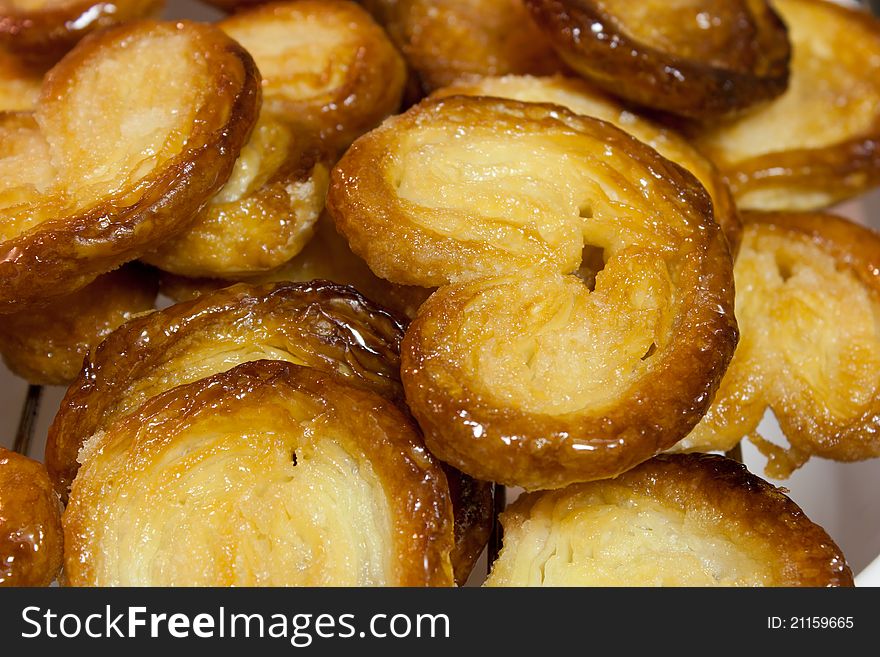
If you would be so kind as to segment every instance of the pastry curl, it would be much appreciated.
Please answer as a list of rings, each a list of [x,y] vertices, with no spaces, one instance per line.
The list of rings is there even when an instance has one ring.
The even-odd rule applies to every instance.
[[[226,586],[352,585],[447,586],[452,584],[453,517],[443,470],[426,450],[416,429],[400,409],[376,394],[347,384],[336,376],[282,362],[258,361],[159,394],[126,418],[91,438],[83,448],[83,466],[75,481],[63,519],[65,535],[65,577],[69,585]]]
[[[839,548],[822,528],[810,521],[799,507],[778,489],[748,472],[744,466],[723,457],[707,455],[662,455],[612,480],[573,485],[563,490],[525,494],[503,513],[504,546],[485,585],[491,586],[853,586],[853,576]]]
[[[84,40],[46,75],[34,117],[18,114],[0,114],[0,313],[14,312],[34,303],[76,291],[107,271],[150,250],[186,226],[206,202],[225,183],[253,125],[259,105],[259,75],[251,58],[240,46],[211,26],[185,22],[167,23],[144,21],[101,32]]]
[[[153,309],[158,290],[157,276],[145,268],[130,265],[100,277],[77,292],[55,299],[47,305],[4,316],[0,320],[0,352],[6,365],[12,372],[33,384],[44,385],[68,385],[77,377],[83,365],[84,357],[116,328],[136,315]]]
[[[561,71],[563,66],[547,39],[533,22],[521,0],[416,0],[405,2],[393,0],[364,0],[364,4],[384,26],[415,72],[422,92],[427,93],[466,78],[512,74],[550,75]]]
[[[820,209],[857,195],[880,183],[880,22],[865,11],[843,7],[825,0],[775,0],[774,5],[788,24],[793,44],[792,79],[786,94],[770,103],[724,121],[694,130],[695,143],[725,172],[740,208],[770,211],[806,211]]]
[[[0,446],[0,586],[48,586],[56,579],[62,564],[62,549],[61,504],[43,465]]]
[[[319,134],[329,150],[341,152],[356,138],[399,109],[406,79],[406,65],[382,29],[363,8],[346,0],[296,0],[275,3],[236,14],[218,23],[219,27],[239,42],[254,56],[263,78],[264,107],[270,112]]]
[[[50,65],[56,62],[87,34],[112,26],[151,16],[157,16],[165,4],[164,0],[114,0],[110,1],[84,0],[5,0],[0,6],[0,47],[27,61],[43,65]]]
[[[559,54],[572,69],[604,89],[638,104],[687,117],[710,118],[729,113],[778,96],[785,91],[789,76],[790,46],[785,25],[766,0],[640,0],[524,0],[532,16],[543,29]]]
[[[284,264],[300,252],[312,236],[315,224],[324,206],[329,177],[328,157],[314,140],[298,129],[264,111],[259,118],[249,141],[242,150],[229,180],[184,233],[163,243],[158,250],[145,255],[140,259],[166,271],[189,277],[237,277],[272,270]]]
[[[734,253],[741,237],[742,227],[730,189],[718,170],[683,137],[671,129],[658,124],[625,108],[608,96],[581,80],[559,76],[542,78],[529,76],[506,76],[502,77],[487,77],[471,82],[461,82],[439,90],[431,97],[440,98],[456,95],[501,97],[527,102],[556,104],[565,107],[575,113],[607,121],[654,148],[663,156],[690,171],[704,186],[712,199],[715,218],[721,227]]]
[[[398,283],[442,287],[428,299],[407,331],[402,354],[402,376],[407,399],[435,455],[477,478],[534,489],[614,476],[683,439],[705,412],[736,345],[731,257],[704,190],[692,175],[610,124],[570,113],[562,107],[484,98],[456,97],[426,101],[356,141],[333,171],[327,205],[339,229],[376,274]],[[605,266],[595,277],[593,290],[577,276],[584,251],[602,251]]]
[[[783,479],[813,455],[845,462],[880,456],[880,235],[841,218],[825,214],[783,214],[745,213],[745,237],[735,269],[736,290],[736,313],[742,332],[741,342],[705,419],[675,448],[700,451],[727,450],[745,436],[752,436],[770,459],[766,474]],[[767,408],[772,410],[791,448],[787,450],[767,443],[754,434]]]
[[[25,64],[15,56],[0,49],[0,111],[28,111],[33,109],[36,105],[42,82],[43,71]]]
[[[376,277],[363,260],[352,253],[346,241],[339,235],[330,219],[323,215],[317,223],[314,235],[305,247],[295,258],[276,269],[257,276],[241,277],[238,281],[258,285],[281,282],[306,282],[319,279],[353,287],[370,300],[409,319],[414,318],[420,306],[434,290],[426,288],[397,285]],[[230,285],[237,281],[232,279],[228,280],[201,278],[195,279],[162,273],[160,280],[162,293],[176,301],[189,300],[201,295]]]

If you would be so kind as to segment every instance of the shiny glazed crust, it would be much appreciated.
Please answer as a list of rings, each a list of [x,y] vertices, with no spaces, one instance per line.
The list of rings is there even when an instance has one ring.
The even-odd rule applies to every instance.
[[[264,107],[275,114],[319,134],[331,152],[342,151],[356,138],[399,109],[406,78],[405,63],[384,32],[363,8],[346,0],[297,0],[270,4],[236,14],[218,23],[219,27],[239,42],[254,56],[263,78]]]
[[[40,3],[33,1],[23,2],[13,0],[4,2],[0,10],[0,46],[31,62],[49,65],[56,62],[88,33],[138,19],[157,15],[165,4],[164,0],[113,0],[109,2],[92,0],[57,0]]]
[[[6,365],[12,372],[36,385],[68,385],[77,377],[83,365],[84,357],[116,328],[136,315],[153,309],[158,289],[157,275],[145,268],[130,265],[101,276],[81,290],[54,300],[47,305],[4,316],[0,320],[0,352]]]
[[[281,282],[306,282],[319,279],[353,287],[370,300],[409,319],[414,318],[420,306],[434,290],[412,286],[397,285],[375,276],[363,260],[352,253],[346,241],[339,235],[330,219],[323,215],[317,223],[315,233],[300,253],[289,262],[276,269],[257,276],[242,277],[238,281],[258,285]],[[205,293],[226,287],[237,281],[232,279],[228,280],[202,278],[194,279],[162,273],[160,280],[163,294],[176,301],[190,300]]]
[[[22,115],[2,115],[0,122],[0,276],[0,312],[10,313],[45,299],[71,293],[103,274],[151,249],[186,226],[207,201],[228,179],[238,153],[247,139],[259,107],[259,75],[249,54],[214,27],[187,22],[165,23],[146,21],[104,31],[85,39],[46,75],[34,120]],[[145,94],[148,108],[139,107],[136,94]],[[149,87],[136,84],[143,76],[154,80]],[[97,120],[102,128],[97,132],[92,127]]]
[[[62,565],[62,548],[61,505],[43,465],[0,446],[0,586],[48,586],[54,581]]]
[[[741,235],[742,227],[731,191],[718,169],[676,132],[626,108],[612,98],[582,80],[559,76],[547,77],[519,76],[512,75],[501,77],[486,77],[475,81],[456,83],[435,92],[431,97],[442,98],[456,95],[500,97],[526,102],[559,104],[577,114],[594,117],[611,123],[657,150],[661,155],[687,169],[703,184],[712,199],[714,215],[735,254]]]
[[[328,157],[313,139],[264,111],[257,123],[250,140],[243,149],[229,180],[182,235],[163,243],[156,252],[145,255],[141,259],[166,271],[185,276],[231,278],[272,270],[286,263],[300,252],[313,235],[314,226],[324,206],[329,177]]]
[[[487,582],[487,586],[803,586],[808,587],[853,586],[852,574],[841,551],[823,529],[809,520],[798,506],[780,490],[748,472],[743,465],[716,455],[666,455],[657,457],[612,480],[574,485],[562,490],[528,494],[519,498],[501,517],[504,530],[504,546]]]
[[[402,375],[407,399],[435,455],[477,478],[530,488],[552,488],[618,474],[681,440],[704,414],[736,345],[731,258],[704,190],[690,174],[608,123],[572,114],[560,107],[495,99],[458,97],[426,101],[356,141],[332,173],[328,207],[339,229],[376,274],[399,283],[443,286],[428,299],[407,331],[402,354]],[[577,276],[586,246],[603,250],[605,265],[595,278],[594,292]]]
[[[813,211],[857,195],[879,184],[880,176],[880,22],[866,12],[845,8],[824,0],[778,0],[773,3],[789,26],[793,47],[791,83],[786,93],[774,101],[741,115],[694,132],[697,145],[712,158],[728,178],[740,208],[767,211]]]
[[[452,584],[453,517],[444,471],[425,449],[417,430],[396,406],[374,393],[349,385],[336,376],[282,362],[258,361],[164,392],[86,443],[81,470],[64,514],[66,582],[71,585],[182,585],[201,586],[344,585],[448,586]]]
[[[27,65],[11,54],[0,49],[0,111],[23,111],[32,110],[36,105],[42,82],[42,70]]]
[[[735,272],[737,290],[736,313],[742,332],[742,339],[710,411],[691,434],[675,448],[701,451],[730,448],[743,437],[753,435],[767,407],[771,408],[791,446],[787,450],[756,440],[770,460],[766,473],[777,478],[786,477],[813,455],[843,461],[856,461],[880,455],[880,235],[841,218],[826,214],[745,213],[745,238]]]
[[[364,4],[385,27],[415,73],[420,91],[426,93],[460,80],[481,76],[515,74],[547,75],[559,72],[564,67],[548,40],[534,23],[520,0],[418,0],[403,2],[392,0],[364,0]]]
[[[693,118],[711,118],[776,97],[785,91],[789,74],[790,47],[785,25],[766,0],[692,0],[672,2],[668,0],[642,0],[637,3],[625,0],[525,0],[525,4],[566,63],[580,74],[608,91],[641,105]]]

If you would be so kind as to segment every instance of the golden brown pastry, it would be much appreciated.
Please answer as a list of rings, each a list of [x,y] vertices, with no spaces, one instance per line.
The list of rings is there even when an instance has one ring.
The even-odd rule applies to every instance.
[[[431,96],[438,98],[458,95],[499,97],[534,103],[551,103],[565,107],[578,114],[598,118],[611,123],[657,150],[660,154],[687,169],[703,184],[712,199],[714,214],[734,253],[741,236],[742,226],[729,188],[717,169],[679,134],[623,107],[619,103],[582,80],[558,76],[550,77],[512,76],[487,77],[471,82],[457,83],[439,90]]]
[[[215,27],[193,23],[143,21],[104,31],[85,39],[46,75],[35,115],[0,114],[0,312],[10,313],[40,301],[74,292],[104,273],[152,249],[186,226],[206,201],[226,183],[240,149],[250,133],[259,105],[259,77],[251,56]]]
[[[36,63],[50,65],[58,60],[87,34],[109,27],[137,19],[157,15],[164,6],[164,0],[114,0],[110,1],[82,0],[4,0],[0,5],[0,47],[12,52],[23,59]]]
[[[421,91],[426,93],[460,80],[477,76],[516,74],[548,75],[559,72],[563,66],[547,39],[533,22],[521,0],[413,0],[405,2],[394,0],[364,0],[364,4],[386,28],[416,74]]]
[[[743,337],[708,414],[676,449],[704,450],[727,450],[745,436],[752,436],[769,458],[768,475],[783,479],[813,455],[845,462],[880,456],[880,236],[868,229],[828,214],[783,214],[745,213],[746,226],[742,248],[735,268],[736,290],[736,311]],[[767,408],[771,408],[791,446],[788,450],[769,444],[754,433]]]
[[[401,410],[375,393],[348,384],[337,376],[283,362],[259,360],[163,393],[85,443],[81,467],[64,514],[66,583],[76,586],[256,586],[325,585],[348,586],[452,586],[453,516],[443,470],[424,447],[417,430]]]
[[[193,277],[235,277],[272,270],[282,265],[299,253],[312,236],[315,224],[324,206],[329,177],[328,157],[311,136],[263,110],[248,143],[243,148],[229,180],[184,233],[163,243],[157,251],[146,255],[141,259],[166,271]]]
[[[67,385],[75,379],[81,370],[85,356],[116,328],[136,315],[153,309],[158,290],[158,281],[155,273],[134,265],[128,265],[118,270],[103,275],[79,291],[55,299],[46,306],[34,308],[0,317],[0,352],[6,365],[12,372],[33,384],[44,385]]]
[[[110,335],[91,355],[86,367],[70,388],[49,431],[45,458],[59,493],[65,498],[79,467],[77,456],[84,440],[132,413],[139,405],[170,388],[195,381],[245,362],[262,359],[282,360],[333,373],[403,406],[399,370],[399,349],[403,334],[402,322],[349,288],[318,281],[306,284],[285,284],[256,287],[238,285],[135,319]],[[486,541],[491,523],[491,486],[477,482],[447,466],[446,471],[454,505],[456,546],[452,557],[457,580],[464,582]]]
[[[434,454],[474,477],[534,489],[612,476],[672,446],[689,432],[705,412],[736,345],[731,257],[705,191],[692,175],[612,125],[553,106],[487,98],[455,97],[424,102],[356,141],[333,171],[327,205],[338,228],[375,273],[395,283],[442,287],[427,300],[406,333],[402,355],[402,378],[409,403]],[[601,250],[604,266],[589,284],[577,276],[585,251]]]
[[[32,110],[36,105],[42,82],[43,71],[39,68],[28,65],[13,55],[0,49],[0,111],[23,111]]]
[[[612,480],[573,485],[562,490],[525,494],[500,516],[504,531],[504,546],[485,585],[496,586],[853,586],[852,574],[841,551],[824,530],[809,520],[797,505],[776,488],[748,472],[744,466],[724,457],[707,455],[666,455],[653,459]]]
[[[785,25],[766,0],[616,0],[524,0],[533,18],[544,31],[559,54],[572,69],[604,89],[638,104],[688,117],[711,118],[776,97],[785,91],[789,75],[790,46]]]
[[[62,548],[61,505],[43,465],[0,446],[0,586],[48,586],[54,581],[62,565]]]
[[[374,275],[364,261],[352,253],[346,241],[339,235],[330,219],[324,216],[318,220],[314,235],[302,251],[289,262],[276,269],[257,276],[241,277],[239,281],[260,285],[278,282],[306,282],[319,279],[354,287],[366,297],[382,306],[410,319],[414,317],[420,306],[433,290],[419,287],[396,285]],[[228,280],[201,278],[194,279],[162,273],[160,280],[163,294],[176,301],[182,301],[192,299],[202,294],[226,287],[236,281],[232,279]]]
[[[866,12],[840,6],[824,0],[774,0],[774,5],[788,24],[793,45],[792,75],[788,91],[781,97],[744,114],[695,131],[696,144],[711,157],[728,178],[740,208],[770,211],[816,210],[861,193],[880,183],[880,69],[880,22]]]
[[[220,22],[218,26],[244,46],[255,58],[263,77],[264,107],[273,113],[319,134],[331,152],[344,150],[356,137],[372,128],[399,108],[406,78],[405,63],[384,32],[363,8],[346,0],[298,0],[275,3],[236,14]]]

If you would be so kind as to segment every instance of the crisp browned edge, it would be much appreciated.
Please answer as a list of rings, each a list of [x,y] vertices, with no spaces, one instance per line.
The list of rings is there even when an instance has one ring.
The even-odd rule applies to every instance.
[[[0,14],[0,45],[32,64],[45,65],[55,63],[80,40],[87,34],[128,21],[149,16],[165,4],[165,0],[113,0],[107,3],[96,0],[82,0],[66,7]],[[93,17],[85,22],[78,20],[90,13]]]
[[[249,136],[260,105],[259,73],[250,55],[235,42],[210,26],[183,21],[177,23],[199,31],[210,46],[235,59],[242,68],[241,89],[235,92],[228,121],[205,137],[205,143],[195,148],[189,147],[164,166],[158,178],[136,184],[143,190],[138,203],[121,211],[114,205],[116,198],[130,196],[131,188],[77,216],[50,220],[0,245],[0,313],[15,311],[44,299],[69,293],[84,286],[98,276],[154,248],[165,239],[183,229],[230,176],[236,157]],[[155,21],[141,21],[89,35],[47,75],[44,91],[55,76],[64,79],[96,48],[129,32],[148,30],[162,24]],[[226,86],[234,83],[225,76],[219,81]]]
[[[71,384],[49,429],[45,455],[47,468],[59,494],[64,499],[79,467],[77,456],[84,440],[103,427],[103,414],[116,402],[116,392],[138,378],[140,372],[148,370],[164,357],[165,347],[209,317],[221,316],[237,309],[256,313],[260,309],[274,309],[303,295],[315,294],[315,301],[331,298],[348,300],[363,307],[377,323],[385,323],[388,334],[394,336],[391,348],[398,351],[404,324],[401,319],[370,302],[352,288],[322,281],[271,284],[255,287],[239,284],[132,320],[113,332],[91,353],[77,379]]]
[[[841,217],[824,213],[785,213],[743,212],[745,226],[759,225],[775,232],[782,232],[805,239],[831,256],[840,268],[850,271],[868,291],[876,304],[880,304],[880,234]],[[866,441],[864,436],[876,433],[880,411],[880,389],[860,417],[841,426],[835,425],[824,427],[828,431],[820,433],[817,427],[804,423],[802,417],[783,407],[772,409],[783,433],[792,445],[813,455],[840,461],[855,461],[880,456],[880,441]],[[811,425],[822,425],[814,420]]]
[[[552,37],[552,42],[568,65],[612,93],[626,97],[639,104],[692,118],[707,119],[752,105],[781,95],[788,86],[791,51],[785,24],[774,10],[761,0],[764,16],[755,16],[760,39],[773,35],[773,48],[764,61],[766,70],[736,71],[714,67],[706,62],[673,56],[641,43],[614,29],[614,21],[590,0],[524,0],[536,22]],[[603,26],[598,34],[589,29],[595,24]]]
[[[453,545],[453,516],[445,475],[437,462],[422,444],[417,430],[395,404],[371,392],[351,386],[337,376],[278,361],[255,361],[162,393],[144,403],[137,411],[111,426],[105,439],[110,442],[148,430],[161,418],[161,431],[172,434],[177,427],[184,428],[204,413],[214,413],[218,407],[254,403],[262,395],[281,395],[285,390],[304,391],[333,413],[337,404],[356,405],[363,411],[354,415],[335,414],[356,430],[345,435],[345,439],[356,445],[370,464],[386,491],[392,516],[396,553],[391,565],[398,568],[396,586],[451,586],[453,581],[449,558]],[[78,502],[76,486],[64,518],[66,575],[73,586],[89,584],[89,563],[80,553],[79,534],[88,528],[87,502]],[[371,421],[375,430],[366,431],[363,423]]]
[[[0,587],[11,586],[49,586],[56,578],[62,566],[62,543],[61,506],[45,467],[41,463],[0,446],[0,512],[0,560],[6,560],[7,555],[2,552],[3,543],[7,540],[8,532],[15,534],[26,528],[19,525],[24,521],[29,527],[39,526],[41,533],[38,543],[39,547],[24,564],[12,563],[12,569],[21,574],[8,582],[0,583]],[[22,536],[17,536],[12,542],[19,543]]]
[[[811,521],[794,501],[785,495],[785,489],[777,488],[750,472],[744,465],[722,456],[706,454],[663,454],[617,477],[613,483],[628,487],[636,494],[643,495],[684,512],[703,509],[711,511],[719,525],[734,525],[735,529],[728,534],[733,540],[737,534],[763,538],[775,547],[780,559],[774,566],[776,580],[771,586],[827,587],[831,586],[854,587],[853,575],[840,549],[824,529]],[[528,517],[534,507],[542,498],[543,492],[525,493],[500,516],[503,524],[516,523]],[[603,482],[572,485],[572,489],[602,486]]]
[[[610,124],[573,114],[558,106],[494,99],[490,105],[531,113],[551,110],[570,129],[602,129],[604,139],[620,144],[620,150],[642,158],[656,169],[659,177],[679,187],[685,200],[705,221],[705,231],[697,231],[691,253],[683,256],[681,289],[691,289],[675,328],[680,336],[669,355],[659,352],[653,358],[664,358],[651,375],[631,386],[625,401],[590,418],[523,413],[509,408],[493,408],[479,391],[461,390],[454,400],[429,384],[420,330],[427,319],[443,325],[460,302],[442,288],[427,301],[405,335],[402,353],[402,377],[408,403],[426,435],[427,444],[437,456],[478,479],[531,488],[560,487],[572,482],[613,476],[668,448],[688,434],[706,412],[733,353],[738,337],[734,315],[732,262],[726,241],[711,215],[711,203],[703,187],[683,168],[658,156],[655,151]],[[404,131],[437,105],[452,104],[457,109],[475,107],[487,102],[484,98],[453,97],[442,101],[425,101],[405,114],[391,120],[354,144],[334,171],[327,203],[334,220],[357,254],[364,256],[373,248],[383,253],[391,241],[414,249],[418,237],[407,232],[407,218],[395,203],[383,170],[383,155],[375,152],[399,130]],[[370,226],[369,235],[383,234],[382,243],[358,234],[359,226]],[[478,441],[473,437],[473,422],[483,426],[484,434]],[[571,444],[592,448],[591,452],[575,449]],[[454,378],[454,372],[446,371],[444,376]],[[362,199],[373,199],[369,207]],[[386,205],[377,210],[378,201]]]

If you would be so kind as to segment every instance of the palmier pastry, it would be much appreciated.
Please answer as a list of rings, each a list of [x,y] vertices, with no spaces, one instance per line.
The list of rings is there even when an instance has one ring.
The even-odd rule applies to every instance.
[[[793,47],[792,76],[788,91],[781,97],[744,114],[695,131],[696,144],[714,160],[728,178],[740,208],[770,211],[819,209],[859,194],[880,182],[880,22],[863,11],[842,7],[824,0],[775,0],[774,4],[789,26]]]
[[[533,22],[521,0],[415,0],[404,2],[393,0],[365,0],[364,4],[386,28],[416,74],[422,91],[426,93],[459,80],[480,76],[515,74],[549,75],[560,71],[563,66],[547,39]]]
[[[732,265],[725,238],[714,221],[708,196],[693,176],[632,137],[605,122],[573,114],[561,107],[487,98],[455,97],[423,102],[356,141],[333,171],[327,205],[339,229],[377,275],[397,283],[442,287],[427,300],[406,333],[402,355],[402,376],[408,402],[434,454],[475,477],[535,489],[612,476],[672,446],[689,432],[705,412],[736,345]],[[600,269],[589,285],[578,277],[585,250],[601,251]]]
[[[324,206],[329,176],[327,156],[312,137],[263,110],[246,147],[242,151],[230,179],[184,233],[163,243],[157,251],[146,255],[141,259],[166,271],[188,276],[232,277],[272,270],[282,265],[299,253],[312,236],[315,224]]]
[[[551,103],[563,106],[578,114],[598,118],[611,123],[657,150],[660,154],[685,168],[697,177],[712,198],[714,214],[734,253],[739,242],[742,228],[730,189],[716,168],[681,136],[671,129],[662,126],[623,107],[611,98],[581,80],[562,77],[505,76],[484,78],[471,82],[453,84],[434,93],[432,97],[448,97],[453,95],[486,96],[509,98],[525,102]]]
[[[403,335],[402,323],[349,288],[322,282],[258,286],[238,285],[135,319],[114,332],[92,353],[83,371],[68,391],[50,430],[45,456],[59,493],[64,497],[80,466],[77,457],[84,440],[118,422],[147,400],[175,386],[189,383],[245,362],[262,359],[287,361],[335,374],[392,401],[403,404],[399,374],[399,348]],[[487,539],[491,518],[486,511],[491,501],[490,485],[473,481],[450,468],[446,469],[455,506],[456,535],[455,570],[458,581],[465,580]],[[481,544],[474,554],[473,545]]]
[[[305,282],[321,279],[353,287],[369,299],[410,319],[414,317],[419,307],[433,290],[419,287],[397,285],[376,277],[363,260],[352,253],[345,239],[339,235],[330,219],[325,216],[318,220],[314,235],[302,251],[289,262],[276,269],[257,276],[243,277],[238,280],[252,284],[262,284],[278,282]],[[162,273],[160,280],[163,294],[176,301],[182,301],[192,299],[202,294],[228,286],[237,281],[229,280],[199,278],[195,279]]]
[[[798,506],[776,488],[748,472],[744,466],[724,457],[707,455],[666,455],[653,459],[611,480],[572,485],[562,490],[525,494],[500,516],[504,531],[504,546],[485,585],[496,586],[853,586],[852,574],[840,550],[824,530],[810,521]]]
[[[846,220],[827,214],[779,214],[747,213],[743,245],[735,268],[736,290],[736,313],[742,332],[742,340],[710,410],[692,434],[675,448],[702,450],[728,449],[745,436],[753,435],[767,408],[771,408],[791,446],[788,451],[755,438],[770,458],[767,475],[785,478],[812,455],[849,462],[880,455],[880,235]]]
[[[0,446],[0,586],[47,586],[54,581],[62,565],[62,546],[61,505],[43,465]]]
[[[54,299],[47,305],[0,317],[0,351],[6,364],[12,372],[34,384],[45,385],[67,385],[76,378],[90,349],[96,346],[112,331],[135,315],[153,309],[158,289],[157,275],[141,267],[129,265],[118,270],[101,276],[79,291]]]
[[[107,27],[158,14],[164,5],[164,0],[113,0],[109,2],[93,0],[3,0],[0,4],[0,46],[21,58],[32,62],[49,65],[57,61],[87,34]]]
[[[46,75],[35,115],[0,114],[0,312],[10,313],[44,299],[69,294],[108,271],[156,247],[158,243],[180,231],[227,180],[252,127],[259,105],[259,77],[252,58],[226,35],[211,26],[185,22],[166,23],[145,21],[107,30],[86,38]]]
[[[641,105],[688,117],[707,118],[725,114],[777,96],[785,91],[789,75],[790,46],[785,25],[766,0],[693,0],[674,2],[662,0],[524,0],[534,19],[542,27],[559,54],[572,69],[606,90]]]
[[[222,586],[353,585],[447,586],[452,584],[453,517],[443,470],[425,449],[417,431],[400,408],[376,394],[348,384],[334,375],[278,361],[258,361],[164,392],[87,442],[64,516],[66,582],[72,585]]]
[[[23,111],[32,110],[36,105],[42,82],[42,72],[21,62],[18,58],[0,49],[0,111]]]
[[[273,113],[319,134],[329,149],[342,151],[356,138],[399,109],[406,79],[405,63],[382,29],[363,8],[346,0],[298,0],[275,3],[236,14],[218,23],[219,27],[239,42],[254,56],[263,77],[264,107]]]

